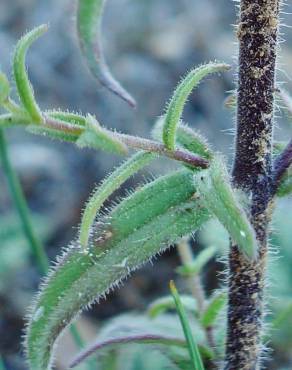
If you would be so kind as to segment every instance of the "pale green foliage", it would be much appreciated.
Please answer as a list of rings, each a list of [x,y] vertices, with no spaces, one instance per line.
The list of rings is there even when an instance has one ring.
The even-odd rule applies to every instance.
[[[89,199],[83,214],[80,229],[80,242],[81,246],[85,249],[87,248],[90,234],[90,230],[98,211],[106,199],[124,182],[131,176],[146,165],[151,162],[154,158],[154,154],[141,152],[136,154],[124,163],[119,167],[99,186],[97,188]]]
[[[28,33],[21,38],[17,44],[16,47],[13,60],[13,66],[14,76],[19,96],[22,103],[27,112],[35,124],[42,122],[42,115],[40,110],[35,100],[34,95],[33,89],[28,78],[25,63],[25,59],[26,53],[31,44],[47,31],[48,27],[47,25],[41,25]]]
[[[167,148],[171,150],[175,149],[176,134],[177,128],[180,122],[182,115],[184,106],[189,96],[194,88],[197,87],[201,80],[206,76],[210,74],[225,71],[231,68],[226,64],[220,63],[216,63],[212,62],[201,66],[196,68],[189,72],[176,89],[171,99],[167,108],[165,116],[165,120],[163,130],[163,140]]]
[[[184,333],[188,346],[189,353],[195,370],[205,370],[202,360],[197,343],[196,342],[193,337],[192,333],[186,313],[180,299],[180,297],[173,281],[171,281],[170,284],[170,288],[176,307],[181,323]]]
[[[218,249],[213,246],[211,246],[201,251],[191,263],[187,264],[184,265],[177,268],[177,272],[184,276],[191,276],[199,274],[205,266],[215,255]]]
[[[85,147],[89,147],[93,148],[102,149],[108,152],[116,153],[117,154],[124,155],[128,153],[128,150],[125,144],[124,144],[116,138],[111,135],[110,133],[105,131],[100,125],[96,119],[92,115],[88,115],[86,121],[86,126],[85,130],[79,137],[76,143],[81,148]]]
[[[221,158],[219,157],[213,160],[212,164],[208,170],[201,171],[193,177],[199,192],[203,197],[207,208],[213,213],[228,231],[234,242],[249,259],[255,259],[257,255],[257,243],[254,231],[250,223],[244,210],[240,204],[234,191],[233,190],[229,181],[227,170]]]
[[[129,104],[134,107],[136,104],[134,99],[129,94],[112,75],[105,61],[103,51],[101,40],[101,25],[104,5],[107,0],[78,0],[77,19],[77,26],[80,44],[81,49],[87,62],[89,68],[94,77],[104,86],[127,102]]]
[[[195,191],[190,171],[182,171],[158,179],[147,185],[122,202],[107,216],[102,217],[93,228],[92,238],[86,254],[77,242],[65,252],[54,271],[50,274],[42,288],[31,313],[30,323],[27,331],[26,346],[29,361],[32,369],[41,370],[51,369],[54,342],[66,326],[84,307],[103,296],[108,290],[116,286],[119,281],[150,258],[178,240],[182,236],[187,235],[197,229],[210,217],[208,212],[198,201],[191,198]]]
[[[10,90],[10,86],[8,81],[6,75],[1,72],[0,73],[0,104],[4,104],[2,103],[5,102],[9,96]]]
[[[205,327],[207,328],[212,326],[220,313],[225,305],[227,301],[227,297],[226,293],[222,292],[221,293],[214,295],[209,302],[203,314],[200,319],[201,324]]]
[[[172,296],[167,296],[159,298],[150,304],[148,308],[148,313],[149,317],[154,318],[161,314],[162,314],[169,310],[174,309],[175,309],[175,304]],[[180,298],[181,298],[181,302],[185,309],[191,312],[196,312],[196,301],[194,298],[187,295],[181,295]]]

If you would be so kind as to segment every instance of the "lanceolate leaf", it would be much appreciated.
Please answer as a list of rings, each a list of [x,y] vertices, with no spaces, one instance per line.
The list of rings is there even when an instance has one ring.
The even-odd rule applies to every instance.
[[[160,178],[147,185],[123,201],[110,212],[108,216],[104,216],[94,225],[91,240],[86,254],[77,242],[67,249],[59,260],[56,266],[44,283],[37,299],[31,311],[31,316],[27,331],[26,344],[27,354],[31,368],[35,370],[47,370],[52,368],[52,354],[55,342],[63,330],[78,313],[90,304],[104,296],[108,291],[118,285],[120,281],[152,257],[180,239],[181,236],[188,235],[199,227],[210,217],[208,212],[200,203],[198,199],[191,199],[195,191],[192,179],[192,174],[187,171],[182,171]]]
[[[102,342],[99,342],[91,346],[82,353],[74,360],[70,366],[71,369],[76,366],[82,362],[91,355],[97,352],[105,349],[108,350],[116,348],[120,348],[121,345],[130,344],[151,344],[157,346],[174,346],[184,348],[186,347],[186,342],[180,338],[166,336],[154,334],[149,334],[145,333],[145,334],[134,335],[122,336],[118,338],[109,339]]]
[[[107,178],[104,181],[94,192],[90,198],[87,204],[83,214],[80,229],[80,242],[81,246],[85,249],[87,248],[90,234],[91,227],[98,212],[100,208],[108,197],[124,182],[131,176],[139,170],[151,162],[156,156],[151,153],[139,152],[133,156],[119,167]]]
[[[184,106],[188,98],[192,91],[200,82],[204,77],[212,73],[220,72],[228,70],[230,68],[227,64],[219,63],[208,63],[190,71],[188,74],[177,87],[171,99],[166,111],[163,132],[163,139],[164,143],[168,149],[173,150],[175,149],[176,134],[177,128],[180,122],[183,111]]]
[[[227,297],[226,293],[222,292],[213,296],[211,299],[200,320],[201,324],[205,327],[207,328],[213,325],[218,316],[223,308],[227,301]]]
[[[77,26],[80,44],[81,49],[87,62],[89,68],[94,77],[104,86],[124,100],[131,106],[135,107],[136,104],[134,99],[129,94],[112,75],[105,61],[103,51],[101,39],[101,25],[104,5],[107,0],[78,0],[77,17]]]
[[[191,276],[199,274],[204,267],[215,255],[217,251],[216,247],[211,246],[205,249],[204,249],[196,256],[192,262],[182,266],[180,266],[175,270],[182,275],[187,276]]]
[[[257,255],[257,243],[254,231],[250,223],[244,210],[239,203],[236,195],[232,188],[228,178],[228,174],[221,158],[215,158],[208,170],[200,172],[194,176],[195,183],[198,188],[199,192],[204,198],[206,207],[214,214],[227,230],[233,240],[239,247],[244,254],[250,259],[255,259]]]
[[[170,284],[170,289],[175,302],[176,307],[181,323],[184,333],[188,346],[189,353],[195,370],[203,370],[205,369],[203,363],[199,350],[198,346],[196,342],[193,337],[191,330],[186,313],[180,299],[180,297],[176,288],[173,281],[171,281]]]
[[[150,304],[147,311],[148,311],[148,315],[152,318],[154,318],[161,314],[165,313],[165,311],[175,309],[175,304],[172,296],[167,296],[159,298]],[[182,304],[186,310],[193,312],[196,312],[196,301],[192,296],[184,295],[180,297],[181,299]]]
[[[25,61],[26,53],[31,44],[47,31],[48,27],[47,25],[41,25],[28,33],[21,38],[17,43],[14,55],[13,62],[13,66],[14,76],[19,96],[22,103],[24,107],[28,113],[35,123],[40,123],[42,120],[42,115],[40,110],[35,100],[34,95],[33,89],[29,81],[25,65]]]

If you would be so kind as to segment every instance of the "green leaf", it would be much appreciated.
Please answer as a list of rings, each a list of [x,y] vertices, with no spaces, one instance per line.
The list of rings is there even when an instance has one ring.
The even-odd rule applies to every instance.
[[[221,158],[217,157],[212,163],[209,169],[200,172],[194,176],[194,180],[199,192],[203,196],[205,206],[213,213],[227,230],[233,240],[247,258],[254,260],[257,256],[257,242],[254,230],[248,219],[246,214],[239,202],[236,195],[231,186],[226,168]]]
[[[227,300],[227,294],[222,292],[219,294],[214,295],[208,304],[200,320],[201,324],[206,328],[212,326],[223,308],[226,304]]]
[[[6,75],[1,72],[0,73],[0,105],[8,99],[10,91],[10,85],[8,80],[6,76]]]
[[[76,316],[81,311],[92,303],[98,300],[115,287],[134,270],[165,249],[176,242],[183,236],[189,235],[202,225],[210,217],[208,212],[200,203],[198,199],[191,199],[195,191],[191,171],[179,171],[156,180],[146,185],[120,203],[107,215],[102,216],[93,226],[88,250],[85,254],[78,242],[74,242],[63,254],[43,284],[31,312],[25,344],[30,367],[35,370],[46,370],[51,369],[54,343],[64,329]]]
[[[16,47],[13,60],[13,66],[14,76],[19,96],[22,103],[24,107],[28,113],[35,123],[42,123],[42,115],[40,110],[35,100],[33,89],[28,77],[25,65],[25,59],[27,51],[31,44],[47,31],[48,27],[47,25],[42,25],[36,28],[35,28],[20,39],[17,44]]]
[[[204,267],[215,255],[217,251],[217,248],[211,246],[203,250],[196,256],[192,262],[187,264],[183,266],[178,267],[176,270],[178,273],[184,276],[191,276],[199,274]]]
[[[101,25],[105,0],[78,0],[77,17],[77,27],[79,38],[80,46],[89,68],[94,77],[104,86],[129,104],[130,106],[135,107],[136,103],[132,97],[120,84],[112,75],[105,61],[101,39]]]
[[[152,318],[154,318],[166,312],[166,311],[175,309],[175,304],[172,296],[167,296],[159,298],[150,304],[147,311],[148,311],[148,315]],[[193,297],[186,295],[182,296],[181,295],[181,300],[182,304],[186,310],[193,312],[196,312],[196,301]]]
[[[184,333],[188,346],[189,353],[193,363],[194,367],[195,370],[203,370],[205,369],[202,361],[198,346],[193,337],[189,323],[183,306],[181,302],[180,297],[173,281],[171,281],[170,284],[170,288],[176,307],[181,323]]]
[[[190,71],[187,75],[178,86],[175,91],[166,110],[165,119],[163,130],[163,141],[166,146],[170,151],[175,149],[176,134],[177,128],[181,120],[182,115],[185,104],[189,96],[194,88],[197,87],[201,80],[206,76],[210,74],[224,71],[228,70],[230,66],[226,64],[213,62],[201,66]]]
[[[292,168],[290,165],[290,167],[286,172],[281,180],[281,181],[277,189],[277,193],[276,193],[278,197],[282,197],[287,196],[292,194]]]
[[[177,128],[176,135],[176,143],[183,148],[204,158],[209,160],[213,158],[213,152],[209,147],[207,142],[205,138],[197,132],[181,122]],[[157,121],[152,131],[152,136],[155,140],[162,141],[163,137],[163,129],[165,120],[165,116],[161,116]]]
[[[87,358],[96,352],[101,351],[105,349],[109,350],[112,349],[119,348],[123,345],[132,344],[149,344],[159,346],[167,346],[169,350],[169,346],[173,346],[185,348],[186,346],[186,342],[180,338],[175,338],[175,337],[159,335],[155,334],[142,333],[140,334],[131,335],[131,334],[98,342],[90,346],[86,350],[76,357],[70,365],[70,368],[73,368],[78,365],[82,362]]]
[[[95,148],[105,150],[105,151],[123,155],[127,154],[128,152],[126,145],[112,135],[109,131],[102,128],[94,117],[88,114],[87,118],[85,131],[81,134],[76,142],[77,145],[82,148],[85,147]]]
[[[156,157],[151,153],[139,152],[134,155],[120,166],[106,179],[105,179],[101,185],[97,187],[93,194],[89,199],[83,214],[80,229],[80,242],[81,246],[85,249],[88,247],[88,243],[90,234],[91,227],[98,212],[105,201],[116,189],[131,176],[148,164]]]

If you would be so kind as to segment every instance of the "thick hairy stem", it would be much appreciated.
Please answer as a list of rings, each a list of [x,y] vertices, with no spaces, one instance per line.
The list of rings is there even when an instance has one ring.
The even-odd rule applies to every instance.
[[[239,48],[239,68],[237,102],[237,126],[236,151],[233,172],[233,178],[234,186],[244,191],[251,198],[250,209],[250,218],[255,230],[259,246],[259,256],[256,262],[251,262],[246,259],[235,245],[232,246],[229,259],[229,287],[228,326],[225,365],[225,370],[254,370],[260,368],[262,321],[263,317],[263,294],[265,282],[265,271],[267,248],[267,232],[270,216],[270,201],[272,177],[272,144],[275,74],[279,12],[279,0],[240,0],[240,22],[238,28]]]

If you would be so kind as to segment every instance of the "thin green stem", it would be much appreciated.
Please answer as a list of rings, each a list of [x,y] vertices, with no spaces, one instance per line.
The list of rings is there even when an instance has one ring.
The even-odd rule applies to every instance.
[[[8,153],[6,139],[3,130],[0,129],[0,157],[3,169],[6,176],[11,196],[19,215],[24,233],[41,274],[44,275],[48,272],[49,262],[42,245],[34,231],[30,214],[22,189],[20,182],[11,164]],[[70,332],[76,344],[80,348],[84,347],[84,343],[77,329],[74,325],[71,325]],[[89,366],[90,370],[94,370],[94,367]],[[0,370],[2,370],[1,365],[1,359],[0,362]]]
[[[6,176],[9,188],[13,201],[18,212],[24,233],[27,240],[30,246],[32,253],[36,260],[39,269],[42,274],[45,274],[47,271],[49,266],[47,257],[40,242],[37,237],[33,229],[32,222],[29,214],[29,210],[26,202],[24,196],[18,177],[14,171],[9,158],[5,136],[3,131],[0,129],[0,154],[3,170]]]

